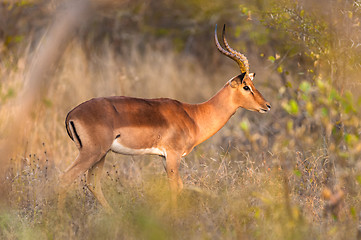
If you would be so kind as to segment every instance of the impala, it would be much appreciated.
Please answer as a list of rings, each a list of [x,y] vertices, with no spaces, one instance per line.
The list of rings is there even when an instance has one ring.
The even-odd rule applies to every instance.
[[[252,81],[255,74],[249,72],[249,66],[247,58],[242,54],[232,49],[225,38],[225,25],[223,29],[222,36],[225,49],[220,45],[217,36],[217,25],[215,31],[215,43],[220,52],[237,62],[241,70],[241,74],[230,79],[219,92],[206,102],[198,104],[189,104],[166,98],[148,99],[118,96],[95,98],[80,104],[68,113],[65,121],[67,133],[74,142],[79,151],[77,158],[65,171],[60,179],[62,192],[58,200],[63,202],[66,190],[76,178],[88,170],[87,179],[88,187],[101,204],[110,212],[113,211],[101,191],[100,176],[104,163],[106,154],[110,151],[128,155],[151,154],[158,155],[164,158],[164,165],[169,181],[172,199],[176,198],[177,193],[184,187],[178,171],[181,158],[189,154],[193,148],[213,135],[222,128],[239,107],[249,110],[264,113],[270,110],[270,105],[255,87]]]

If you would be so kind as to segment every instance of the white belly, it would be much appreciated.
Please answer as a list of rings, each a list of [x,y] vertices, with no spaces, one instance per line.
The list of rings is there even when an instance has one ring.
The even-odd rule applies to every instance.
[[[112,144],[110,149],[115,152],[118,153],[128,155],[137,155],[152,154],[156,155],[165,156],[166,158],[166,154],[165,150],[163,150],[156,148],[150,148],[138,149],[134,149],[126,147],[121,144],[115,139]]]

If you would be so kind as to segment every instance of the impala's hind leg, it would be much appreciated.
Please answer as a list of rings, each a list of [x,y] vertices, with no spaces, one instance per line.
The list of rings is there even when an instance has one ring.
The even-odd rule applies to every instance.
[[[70,185],[74,182],[76,178],[92,167],[93,165],[99,161],[104,158],[106,153],[101,153],[97,152],[97,153],[86,151],[82,151],[85,149],[82,149],[79,153],[78,157],[76,159],[65,171],[61,176],[60,179],[60,186],[58,202],[58,207],[60,211],[64,206],[65,201],[66,193]]]
[[[105,160],[105,155],[102,159],[89,169],[87,177],[87,185],[89,189],[94,195],[97,200],[98,200],[108,213],[113,213],[113,210],[108,203],[103,194],[101,187],[101,181],[100,183],[103,168]]]

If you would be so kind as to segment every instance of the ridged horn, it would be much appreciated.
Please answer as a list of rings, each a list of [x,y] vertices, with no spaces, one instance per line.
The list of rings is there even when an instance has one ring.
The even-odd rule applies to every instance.
[[[218,49],[221,53],[236,61],[240,68],[242,72],[246,72],[248,75],[249,71],[249,64],[247,59],[244,55],[237,51],[236,51],[230,47],[225,37],[225,25],[224,25],[222,33],[223,42],[227,50],[223,49],[218,40],[217,35],[217,26],[216,24],[215,31],[215,42]]]
[[[245,55],[231,48],[228,43],[225,36],[225,25],[224,23],[222,34],[223,42],[227,50],[233,54],[235,54],[243,63],[247,73],[249,73],[249,64],[248,60]]]

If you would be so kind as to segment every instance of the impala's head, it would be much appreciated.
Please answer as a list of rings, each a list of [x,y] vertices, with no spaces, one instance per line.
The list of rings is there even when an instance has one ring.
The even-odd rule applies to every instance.
[[[232,49],[229,45],[225,37],[225,25],[224,25],[222,34],[223,42],[227,50],[223,49],[218,40],[217,35],[217,25],[215,31],[215,40],[218,50],[223,54],[227,56],[236,61],[239,66],[241,70],[242,74],[233,78],[226,83],[232,88],[233,94],[233,99],[237,105],[248,110],[262,112],[260,113],[265,113],[269,111],[271,107],[269,103],[265,100],[261,93],[257,90],[253,84],[253,80],[255,76],[255,73],[249,73],[249,64],[247,58],[242,54]]]

